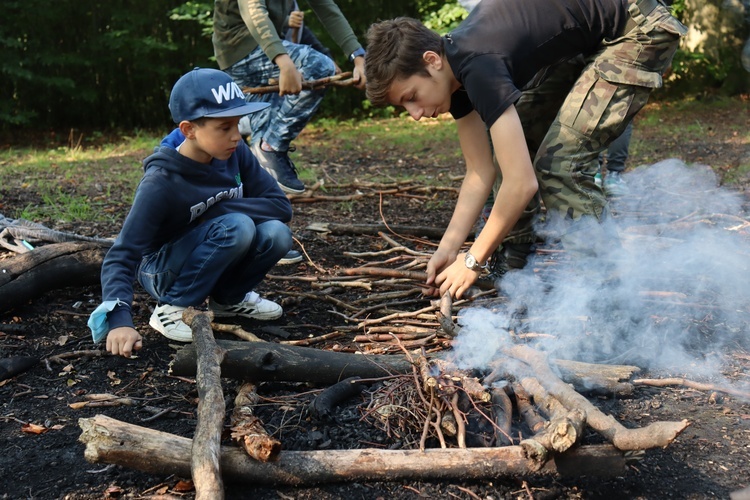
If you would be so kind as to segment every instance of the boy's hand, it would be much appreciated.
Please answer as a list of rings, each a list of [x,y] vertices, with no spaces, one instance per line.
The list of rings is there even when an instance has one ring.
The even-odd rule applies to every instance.
[[[365,69],[365,61],[364,57],[360,56],[354,59],[354,69],[352,75],[352,80],[355,87],[361,90],[365,88],[366,84]]]
[[[439,290],[435,285],[439,286],[439,283],[436,283],[436,279],[439,273],[455,260],[455,255],[451,252],[438,248],[429,260],[427,267],[427,276],[426,285],[434,285],[430,288],[427,288],[423,293],[426,295],[439,296]]]
[[[292,11],[289,16],[288,25],[291,28],[296,28],[298,29],[302,27],[304,16],[304,11]]]
[[[455,299],[460,299],[465,292],[474,284],[479,276],[480,271],[475,271],[466,267],[465,260],[465,254],[459,254],[453,263],[435,278],[435,282],[440,288],[439,296],[442,296],[445,292],[449,292]]]
[[[131,357],[133,351],[141,350],[142,346],[142,337],[135,329],[128,327],[119,327],[109,331],[106,341],[106,350],[115,355],[121,355],[127,358]]]
[[[274,60],[280,70],[279,81],[279,95],[282,96],[289,94],[299,94],[302,89],[302,74],[299,72],[288,54],[279,54]]]

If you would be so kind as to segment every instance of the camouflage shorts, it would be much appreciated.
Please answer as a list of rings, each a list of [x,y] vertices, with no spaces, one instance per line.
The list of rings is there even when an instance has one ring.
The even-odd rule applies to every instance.
[[[601,221],[607,216],[607,204],[602,190],[594,182],[600,153],[622,133],[635,114],[645,105],[652,90],[662,85],[662,74],[669,68],[681,36],[686,33],[686,28],[670,14],[667,8],[660,3],[646,16],[642,15],[639,4],[630,3],[630,14],[636,24],[634,28],[616,39],[604,41],[596,53],[559,64],[549,70],[541,84],[526,91],[516,105],[523,124],[540,187],[540,194],[549,217],[572,222],[590,215]],[[538,200],[533,200],[506,240],[516,242],[528,241],[532,238],[531,225],[540,208]]]

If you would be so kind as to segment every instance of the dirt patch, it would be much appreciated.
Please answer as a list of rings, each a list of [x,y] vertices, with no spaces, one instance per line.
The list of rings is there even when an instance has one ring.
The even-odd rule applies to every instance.
[[[193,379],[169,375],[168,366],[177,346],[148,327],[153,302],[138,288],[133,308],[137,328],[144,336],[144,347],[135,359],[127,359],[83,352],[54,362],[51,356],[94,349],[86,324],[89,313],[100,301],[99,286],[51,291],[0,318],[0,357],[35,356],[42,361],[24,373],[0,383],[1,498],[138,498],[161,495],[192,499],[194,493],[176,476],[156,476],[117,466],[86,462],[77,419],[101,415],[190,438],[196,425],[197,393]],[[241,322],[242,327],[270,342],[301,340],[340,331],[344,335],[312,345],[323,350],[380,352],[383,346],[353,342],[353,313],[331,299],[365,308],[370,295],[406,288],[392,284],[375,285],[373,289],[320,285],[343,274],[345,269],[388,259],[400,255],[404,264],[425,258],[398,252],[391,255],[356,257],[351,254],[388,250],[390,243],[378,235],[320,233],[306,228],[313,223],[415,225],[440,228],[448,224],[463,165],[435,167],[429,157],[457,148],[454,144],[440,144],[419,156],[393,148],[372,151],[332,149],[330,158],[302,158],[328,179],[324,194],[337,200],[296,203],[292,230],[312,261],[276,268],[258,291],[284,304],[285,316],[271,323]],[[689,419],[691,426],[665,449],[649,450],[614,477],[503,477],[478,480],[345,483],[307,487],[227,485],[228,498],[348,499],[353,498],[727,498],[730,492],[749,486],[744,472],[750,467],[750,408],[745,400],[717,391],[691,389],[684,386],[662,387],[637,386],[631,397],[589,396],[590,401],[628,427],[640,427],[656,421]],[[669,371],[652,364],[638,376],[702,376],[701,381],[747,387],[749,302],[741,289],[728,311],[716,286],[704,295],[649,302],[648,315],[679,325],[680,343],[699,365]],[[409,440],[369,421],[362,414],[370,393],[351,398],[328,420],[313,419],[307,406],[321,388],[302,383],[268,382],[259,385],[262,402],[257,413],[286,450],[331,450],[365,448],[400,449]],[[658,126],[641,117],[635,128],[633,165],[650,164],[673,156],[713,166],[721,178],[750,153],[746,133],[737,135],[737,128],[749,129],[748,113],[708,109],[699,116],[686,117],[675,110],[675,119],[701,121],[702,137],[663,137]],[[629,241],[673,237],[653,217],[624,202],[617,206],[620,219],[627,222]],[[425,173],[443,176],[443,189],[425,189],[415,181],[413,189],[399,191],[386,180],[389,176],[402,178],[411,171],[415,180]],[[108,236],[117,232],[118,224],[83,226],[43,223],[81,234]],[[36,202],[21,188],[2,191],[5,212]],[[734,190],[741,206],[732,225],[710,216],[701,224],[730,229],[747,219],[747,198]],[[91,394],[110,394],[130,399],[127,405],[111,406],[80,405]],[[434,242],[393,237],[414,252],[431,252]],[[430,300],[414,293],[411,304],[392,307],[409,313],[430,306]],[[239,381],[226,379],[223,390],[230,410]],[[445,349],[446,339],[438,337],[428,345],[435,350]],[[689,272],[667,283],[676,291],[676,280],[692,281]],[[298,141],[300,150],[315,137],[305,133]],[[698,370],[719,359],[716,371]],[[602,442],[595,434],[586,434],[586,442]],[[552,246],[543,262],[556,261]],[[218,339],[235,339],[230,334],[216,333]],[[691,268],[693,278],[707,270]],[[630,331],[641,329],[644,323],[633,323]],[[650,178],[632,178],[646,186]],[[0,253],[0,263],[12,255]],[[677,342],[672,336],[661,343]]]

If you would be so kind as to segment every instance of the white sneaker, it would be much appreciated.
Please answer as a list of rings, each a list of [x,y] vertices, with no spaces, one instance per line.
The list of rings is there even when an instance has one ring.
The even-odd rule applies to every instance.
[[[265,320],[271,320],[279,318],[283,313],[282,307],[274,302],[260,297],[256,292],[252,291],[247,293],[242,302],[234,305],[223,305],[215,302],[212,297],[209,301],[209,307],[214,313],[214,317],[221,317],[242,316],[247,318]]]
[[[149,325],[164,336],[172,340],[183,342],[192,342],[193,338],[192,332],[190,327],[182,321],[182,315],[186,308],[166,304],[157,306],[150,318]]]

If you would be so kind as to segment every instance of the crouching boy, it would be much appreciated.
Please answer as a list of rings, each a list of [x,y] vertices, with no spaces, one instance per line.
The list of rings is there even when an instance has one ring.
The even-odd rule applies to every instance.
[[[268,103],[246,103],[241,90],[225,72],[197,67],[180,78],[172,89],[169,104],[171,115],[178,127],[169,137],[185,137],[181,143],[171,146],[166,139],[143,163],[144,173],[136,192],[132,207],[114,244],[104,259],[101,275],[103,301],[88,321],[96,342],[107,335],[106,347],[109,352],[127,357],[142,347],[142,337],[135,329],[131,312],[135,278],[157,302],[149,325],[170,340],[192,342],[192,331],[181,319],[186,307],[202,305],[207,298],[209,307],[217,317],[236,316],[266,320],[276,319],[282,315],[282,307],[252,291],[292,245],[291,231],[286,224],[292,217],[291,204],[274,179],[261,167],[242,139],[238,127],[240,117],[266,108]]]

